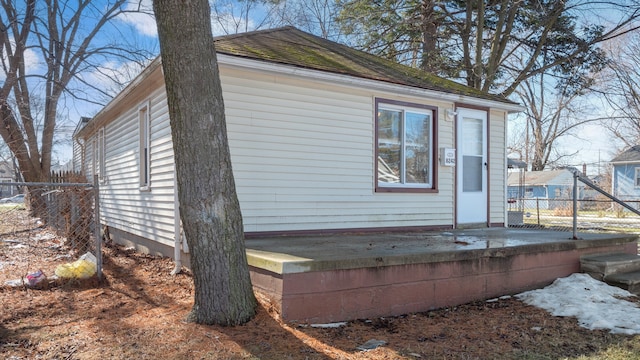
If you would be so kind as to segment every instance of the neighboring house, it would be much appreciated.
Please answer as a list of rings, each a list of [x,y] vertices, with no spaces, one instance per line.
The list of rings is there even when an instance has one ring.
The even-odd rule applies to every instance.
[[[3,183],[7,183],[16,182],[16,173],[13,166],[11,162],[7,161],[0,161],[0,198],[10,197],[18,193],[18,188],[14,186],[1,185]]]
[[[246,236],[363,231],[420,230],[452,228],[464,225],[505,227],[506,219],[506,136],[508,114],[523,110],[520,106],[500,96],[484,94],[472,88],[326,40],[290,27],[215,38],[234,173]],[[115,240],[129,241],[166,255],[172,247],[186,247],[181,242],[175,179],[173,150],[161,63],[159,57],[91,120],[83,120],[74,134],[75,167],[99,178],[102,222]]]
[[[508,184],[508,199],[509,203],[514,203],[518,199],[524,198],[524,181],[527,168],[527,164],[523,161],[510,158],[507,158]]]
[[[614,158],[609,162],[613,165],[612,178],[612,194],[622,200],[629,201],[636,201],[640,200],[640,145],[636,145],[626,150]]]
[[[74,170],[73,167],[73,161],[69,161],[65,163],[60,163],[58,160],[57,162],[51,165],[51,172],[57,173],[60,172],[69,172]]]
[[[538,199],[543,201],[538,203],[539,207],[545,209],[553,209],[566,206],[566,201],[561,200],[571,200],[573,197],[573,173],[567,169],[557,169],[559,170],[537,171],[532,171],[524,172],[523,176],[515,172],[509,172],[508,177],[508,182],[507,195],[509,199],[517,199],[524,195],[524,199]],[[578,181],[578,200],[583,199],[585,195],[585,185]]]

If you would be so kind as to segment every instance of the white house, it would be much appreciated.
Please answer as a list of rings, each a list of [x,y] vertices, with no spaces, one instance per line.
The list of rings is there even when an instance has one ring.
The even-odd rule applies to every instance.
[[[419,70],[396,64],[289,27],[216,38],[215,44],[218,56],[234,174],[247,236],[338,232],[448,229],[466,226],[501,227],[506,225],[506,160],[505,149],[508,114],[522,110],[520,106],[500,96],[490,95]],[[159,57],[91,120],[79,127],[74,135],[76,169],[99,176],[102,221],[116,241],[133,243],[152,252],[170,254],[173,247],[185,250],[180,233],[171,135],[161,63]]]

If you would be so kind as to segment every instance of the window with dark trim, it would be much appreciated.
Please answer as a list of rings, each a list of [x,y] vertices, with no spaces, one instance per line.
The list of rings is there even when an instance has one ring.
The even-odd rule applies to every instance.
[[[436,136],[437,132],[437,107],[389,100],[376,99],[375,119],[376,129],[376,192],[434,192],[437,188],[437,168],[435,163],[437,144]]]

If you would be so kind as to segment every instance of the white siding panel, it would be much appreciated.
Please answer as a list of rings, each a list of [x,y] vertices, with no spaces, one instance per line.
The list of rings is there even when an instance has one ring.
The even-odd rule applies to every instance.
[[[506,199],[505,191],[506,187],[505,181],[506,173],[506,122],[507,113],[499,111],[492,111],[490,114],[490,163],[491,168],[490,172],[491,176],[490,183],[490,221],[493,223],[506,223],[505,217]]]
[[[73,171],[76,172],[83,172],[83,168],[82,167],[85,162],[84,159],[84,152],[83,145],[77,141],[73,141],[72,144],[72,152],[73,150],[72,159]]]
[[[123,113],[116,119],[107,125],[107,134],[106,169],[107,181],[101,188],[101,214],[105,223],[125,231],[169,245],[173,245],[174,226],[173,161],[173,151],[171,145],[171,135],[168,120],[164,89],[157,89],[141,100],[138,104],[149,103],[151,124],[150,191],[139,191],[139,123],[137,106]]]
[[[453,104],[413,98],[398,98],[393,94],[382,94],[337,87],[330,87],[283,78],[253,76],[233,77],[237,73],[231,72],[222,79],[234,173],[246,231],[273,231],[352,228],[451,225],[453,221],[452,168],[439,167],[440,193],[416,194],[374,193],[374,109],[373,102],[376,97],[440,106],[442,115],[445,108],[452,108]],[[445,122],[441,114],[439,133],[441,146],[451,146],[453,142],[453,126],[451,121]]]
[[[374,101],[376,97],[439,107],[438,147],[454,147],[454,122],[444,116],[446,110],[454,107],[453,103],[379,92],[293,78],[234,70],[221,65],[221,69],[228,133],[235,179],[246,231],[250,232],[417,226],[445,226],[453,224],[454,168],[438,166],[438,193],[375,193]],[[173,246],[174,216],[174,166],[172,142],[164,87],[160,86],[139,101],[149,101],[151,122],[150,191],[139,191],[138,148],[138,107],[122,112],[106,126],[107,139],[106,182],[101,188],[103,220],[111,226]],[[499,209],[491,212],[492,222],[503,222],[504,191],[498,191],[505,181],[499,176],[505,168],[499,160],[504,158],[504,112],[491,113],[491,203]],[[87,146],[85,152],[91,155],[91,149]]]
[[[94,141],[97,135],[93,134],[95,135],[91,137],[85,142],[84,148],[85,156],[85,162],[84,173],[88,181],[93,182],[94,168],[94,158],[93,160],[94,154],[93,155],[94,147]]]

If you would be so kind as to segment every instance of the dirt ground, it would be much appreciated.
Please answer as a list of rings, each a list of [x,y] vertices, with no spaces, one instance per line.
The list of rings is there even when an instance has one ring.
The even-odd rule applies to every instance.
[[[170,275],[173,265],[171,259],[151,257],[110,244],[104,250],[104,282],[98,283],[96,279],[68,282],[48,282],[40,289],[4,285],[7,280],[17,279],[41,268],[47,276],[53,274],[56,266],[74,260],[62,244],[62,239],[32,223],[33,231],[0,231],[0,359],[19,359],[483,359],[640,358],[640,337],[613,335],[605,331],[591,331],[578,327],[576,319],[552,317],[544,311],[524,304],[512,298],[488,302],[477,302],[455,307],[396,317],[357,320],[336,328],[317,328],[305,324],[283,323],[267,299],[257,293],[260,303],[257,316],[246,325],[234,327],[203,326],[184,322],[192,304],[193,285],[191,275],[186,271],[174,276]],[[385,344],[373,350],[364,351],[357,348],[370,340],[382,340]]]

